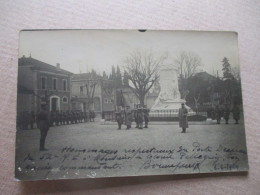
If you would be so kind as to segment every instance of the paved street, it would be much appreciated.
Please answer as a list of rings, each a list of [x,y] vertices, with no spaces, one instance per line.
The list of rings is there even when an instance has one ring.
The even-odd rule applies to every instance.
[[[50,128],[46,141],[46,146],[49,150],[48,153],[57,154],[64,148],[68,147],[92,149],[114,149],[151,148],[153,147],[162,149],[183,146],[191,149],[193,142],[199,142],[203,146],[216,146],[221,144],[227,147],[236,148],[245,150],[245,140],[243,128],[243,124],[231,124],[227,125],[222,121],[221,125],[213,124],[192,123],[185,134],[179,132],[182,132],[177,123],[167,123],[159,125],[155,122],[150,124],[149,129],[142,129],[142,130],[133,128],[130,130],[126,130],[124,125],[122,130],[117,130],[116,124],[102,125],[100,122],[84,123],[70,125],[58,126]],[[39,141],[40,133],[38,129],[33,130],[25,130],[17,132],[17,148],[16,153],[17,167],[23,167],[23,159],[29,154],[34,157],[38,157],[45,152],[39,152]],[[76,162],[71,162],[68,164],[75,163]],[[129,174],[127,171],[125,174]]]

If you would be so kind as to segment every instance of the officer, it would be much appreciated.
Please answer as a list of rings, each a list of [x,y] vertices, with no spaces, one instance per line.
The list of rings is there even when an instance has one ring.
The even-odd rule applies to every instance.
[[[116,120],[118,124],[118,130],[121,130],[121,126],[123,123],[123,114],[121,110],[121,108],[119,109],[115,112],[116,116]]]
[[[186,128],[188,128],[188,118],[187,120],[188,111],[183,102],[181,105],[181,108],[179,108],[179,114],[178,112],[179,120],[179,127],[182,128],[182,133],[186,133]]]
[[[138,123],[138,127],[139,129],[143,129],[144,115],[142,106],[141,108],[140,106],[137,110]]]
[[[127,127],[126,130],[127,128],[127,130],[131,128],[132,117],[132,113],[130,109],[130,106],[126,106],[125,115],[125,123]]]
[[[145,104],[144,108],[143,112],[144,110],[144,117],[145,127],[143,128],[148,128],[149,116],[149,110]]]
[[[224,109],[223,116],[226,122],[227,125],[228,123],[230,112],[230,110],[227,104],[226,104]]]
[[[37,125],[40,130],[41,135],[40,138],[40,151],[46,151],[45,145],[45,141],[49,128],[49,116],[47,111],[46,110],[46,106],[44,105],[43,104],[42,109],[39,113],[38,112],[37,119],[38,124]]]
[[[238,124],[238,122],[240,118],[240,110],[238,105],[236,104],[235,104],[232,110],[233,115],[233,119],[236,121],[235,124]]]

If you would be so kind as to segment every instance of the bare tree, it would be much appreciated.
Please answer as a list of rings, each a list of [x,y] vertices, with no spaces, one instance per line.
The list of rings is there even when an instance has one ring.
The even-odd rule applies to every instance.
[[[98,75],[93,71],[89,73],[89,77],[88,78],[85,82],[86,93],[87,103],[87,107],[88,109],[91,108],[91,107],[94,103],[94,98],[96,86],[98,83]]]
[[[132,88],[135,94],[139,100],[141,105],[144,105],[145,96],[149,91],[151,89],[155,82],[159,77],[157,73],[158,69],[164,62],[167,57],[166,55],[157,57],[152,53],[142,53],[139,51],[135,52],[134,51],[131,55],[126,58],[125,63],[124,72],[125,70],[127,78],[130,82],[130,86],[132,84],[134,88]]]
[[[179,53],[179,54],[175,60],[175,61],[174,65],[177,70],[181,76],[181,77],[186,79],[192,77],[197,71],[200,66],[202,66],[202,62],[200,57],[196,54],[197,53],[183,51]]]
[[[240,73],[240,71],[239,67],[231,67],[231,72],[234,78],[239,81],[241,80]]]
[[[189,79],[193,76],[194,76],[200,66],[202,66],[202,62],[200,57],[195,53],[192,52],[182,51],[177,56],[173,64],[175,69],[178,73],[180,76],[179,83],[179,87],[181,95],[181,98],[185,99],[188,94],[189,94],[188,87],[188,79]]]

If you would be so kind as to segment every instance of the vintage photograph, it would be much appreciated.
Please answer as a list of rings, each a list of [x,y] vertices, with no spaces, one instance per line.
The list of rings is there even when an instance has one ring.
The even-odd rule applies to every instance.
[[[239,59],[238,44],[238,34],[234,32],[226,32],[151,30],[22,30],[19,36],[18,80],[17,89],[17,114],[15,176],[16,180],[37,180],[113,177],[154,175],[185,174],[247,171],[248,167]]]

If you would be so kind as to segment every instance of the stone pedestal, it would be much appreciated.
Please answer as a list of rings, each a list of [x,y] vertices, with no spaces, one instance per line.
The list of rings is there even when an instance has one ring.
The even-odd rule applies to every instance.
[[[178,86],[178,77],[176,72],[173,68],[172,66],[162,66],[159,71],[159,75],[160,81],[159,80],[161,90],[154,104],[151,109],[150,114],[152,115],[156,113],[170,113],[174,115],[178,113],[179,108],[181,108],[181,104],[186,102],[185,100],[180,98],[180,94]],[[193,112],[189,107],[185,106],[188,110],[189,114],[193,113]]]

